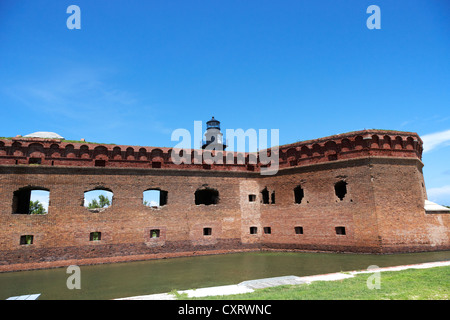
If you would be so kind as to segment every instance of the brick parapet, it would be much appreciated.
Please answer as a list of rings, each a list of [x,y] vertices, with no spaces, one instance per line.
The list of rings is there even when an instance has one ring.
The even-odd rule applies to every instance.
[[[186,163],[176,164],[171,159],[172,148],[148,147],[107,144],[100,144],[81,142],[68,142],[64,140],[16,137],[9,139],[0,139],[0,165],[16,165],[37,164],[49,166],[68,166],[91,167],[100,166],[122,168],[136,168],[213,170],[234,171],[252,171],[259,172],[262,166],[257,153],[244,153],[227,151],[223,151],[223,164],[207,164],[202,158],[202,150],[190,150]],[[372,156],[422,158],[423,142],[416,133],[386,130],[362,130],[280,146],[278,150],[280,168],[301,166],[318,163]],[[270,153],[272,149],[262,151]]]

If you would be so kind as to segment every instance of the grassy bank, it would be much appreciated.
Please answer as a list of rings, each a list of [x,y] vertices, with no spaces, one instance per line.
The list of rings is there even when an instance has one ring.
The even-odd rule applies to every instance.
[[[281,286],[257,290],[253,293],[222,296],[214,296],[201,298],[201,300],[211,299],[250,300],[306,300],[308,299],[319,300],[384,300],[389,299],[408,300],[413,299],[446,300],[450,299],[450,267],[437,267],[426,269],[410,269],[402,271],[380,272],[380,289],[368,289],[367,284],[368,278],[374,274],[359,274],[354,277],[343,280],[331,281],[319,281],[307,284],[288,286]],[[186,299],[180,296],[181,299]]]

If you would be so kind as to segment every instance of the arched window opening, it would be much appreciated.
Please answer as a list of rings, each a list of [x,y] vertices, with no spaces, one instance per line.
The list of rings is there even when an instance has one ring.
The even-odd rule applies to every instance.
[[[304,197],[304,191],[300,185],[294,188],[294,200],[296,204],[301,204],[302,200]]]
[[[214,189],[207,188],[205,189],[200,189],[195,192],[195,204],[198,205],[203,204],[205,205],[218,204],[219,200],[219,193],[218,191]]]
[[[163,206],[167,204],[168,194],[168,192],[163,190],[157,189],[150,189],[143,192],[143,203],[144,205],[149,207],[156,208]]]
[[[341,180],[335,184],[335,193],[338,198],[342,201],[347,193],[347,184],[345,181]]]
[[[48,212],[50,191],[48,189],[36,187],[26,187],[18,190],[13,193],[13,197],[12,214],[20,214],[41,215],[49,213]]]
[[[83,206],[87,208],[92,212],[99,212],[103,211],[112,205],[113,199],[113,191],[106,189],[93,189],[95,190],[86,191],[84,194],[84,199]]]
[[[263,204],[275,204],[275,191],[272,191],[272,193],[269,193],[269,191],[266,186],[261,192],[261,196],[262,200],[261,200]]]

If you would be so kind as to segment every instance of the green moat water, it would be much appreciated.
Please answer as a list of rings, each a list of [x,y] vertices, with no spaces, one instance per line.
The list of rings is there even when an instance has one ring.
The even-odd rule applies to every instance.
[[[0,299],[4,300],[11,296],[36,293],[41,293],[40,300],[105,299],[121,298],[131,296],[168,292],[174,289],[181,290],[238,283],[242,281],[262,278],[291,275],[300,276],[365,269],[372,264],[381,267],[439,261],[450,260],[450,251],[383,255],[320,253],[257,252],[156,260],[88,266],[80,266],[81,274],[81,289],[75,289],[69,290],[66,285],[67,278],[72,274],[66,274],[66,268],[0,273]]]

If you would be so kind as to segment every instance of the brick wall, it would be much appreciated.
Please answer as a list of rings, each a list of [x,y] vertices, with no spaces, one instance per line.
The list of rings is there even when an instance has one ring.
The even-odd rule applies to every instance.
[[[95,263],[189,255],[261,249],[338,251],[384,253],[450,249],[449,232],[449,215],[425,214],[423,204],[426,193],[423,181],[421,155],[422,147],[420,138],[416,134],[386,131],[363,131],[292,144],[280,148],[280,169],[275,176],[263,176],[259,174],[259,164],[251,171],[244,165],[235,164],[206,167],[199,165],[175,166],[170,160],[170,149],[89,145],[51,141],[0,140],[0,271],[56,266],[77,263]],[[50,191],[50,204],[46,215],[13,214],[13,193],[23,187],[39,187]],[[112,206],[99,212],[92,212],[83,206],[84,192],[98,188],[108,189],[114,193]],[[157,209],[143,205],[143,191],[153,188],[168,191],[167,204]],[[209,188],[219,191],[219,203],[212,205],[195,205],[195,190]],[[346,193],[342,200],[335,194],[335,184],[340,181],[346,182]],[[304,195],[300,203],[295,203],[294,189],[301,185]],[[33,244],[20,244],[21,235],[33,235]],[[268,189],[270,203],[263,204],[261,190]],[[101,241],[90,241],[90,232],[101,232]],[[95,167],[95,160],[105,160],[105,167]],[[40,164],[30,164],[30,158],[41,158]],[[152,162],[161,162],[161,167],[152,168]],[[158,237],[151,237],[151,230],[158,230]],[[275,203],[271,203],[273,190],[275,194]]]

